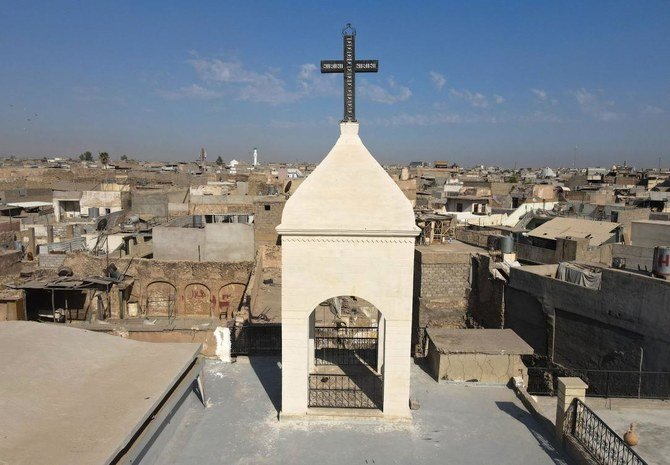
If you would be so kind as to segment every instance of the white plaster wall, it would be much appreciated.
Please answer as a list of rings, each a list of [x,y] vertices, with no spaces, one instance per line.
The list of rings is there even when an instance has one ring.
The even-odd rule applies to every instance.
[[[409,395],[413,268],[414,260],[414,237],[316,236],[289,236],[282,236],[282,340],[283,348],[282,377],[282,415],[299,415],[307,412],[308,392],[308,377],[310,364],[309,317],[316,306],[325,299],[342,295],[359,296],[372,304],[382,313],[385,326],[380,332],[384,335],[385,356],[383,369],[384,387],[384,416],[409,416]]]
[[[88,213],[88,208],[94,207],[103,208],[110,208],[112,212],[121,210],[123,208],[122,197],[122,192],[116,191],[83,191],[80,202],[81,210]]]

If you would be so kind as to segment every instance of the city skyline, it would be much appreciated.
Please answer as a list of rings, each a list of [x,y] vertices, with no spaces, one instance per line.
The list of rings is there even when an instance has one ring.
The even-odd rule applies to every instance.
[[[668,164],[670,41],[665,28],[670,18],[670,5],[662,2],[552,5],[532,3],[425,4],[421,9],[398,2],[346,5],[204,2],[196,8],[181,2],[130,4],[107,6],[60,2],[13,6],[0,21],[0,49],[6,61],[0,76],[0,156],[74,156],[86,150],[110,152],[114,160],[125,154],[138,159],[193,160],[204,145],[211,160],[241,158],[258,146],[261,162],[320,161],[336,138],[342,98],[342,76],[319,74],[319,60],[341,57],[341,28],[350,21],[357,30],[357,56],[380,60],[380,73],[357,77],[358,117],[364,142],[382,163],[445,159],[464,165],[571,166],[577,145],[577,166],[607,166],[627,160],[629,165],[652,167]]]

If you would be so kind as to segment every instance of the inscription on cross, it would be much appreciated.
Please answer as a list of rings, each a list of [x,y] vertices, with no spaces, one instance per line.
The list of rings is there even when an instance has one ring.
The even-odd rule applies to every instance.
[[[379,65],[378,60],[355,60],[355,40],[356,32],[354,28],[348,23],[342,32],[343,38],[343,60],[321,60],[321,73],[342,73],[344,84],[344,113],[343,122],[355,122],[355,73],[377,73]]]

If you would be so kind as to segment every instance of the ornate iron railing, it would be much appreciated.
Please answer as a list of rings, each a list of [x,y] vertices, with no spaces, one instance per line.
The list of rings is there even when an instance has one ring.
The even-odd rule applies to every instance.
[[[579,377],[589,386],[586,394],[590,397],[612,397],[654,399],[670,399],[670,372],[578,369],[542,367],[529,367],[527,392],[533,395],[555,395],[558,389],[557,385],[558,377],[565,376]]]
[[[565,433],[571,435],[600,463],[604,465],[648,465],[643,459],[625,443],[623,439],[615,432],[599,417],[581,401],[575,398],[568,409],[564,423]]]
[[[382,377],[371,372],[356,375],[344,374],[309,374],[309,407],[342,408],[381,409],[383,405],[383,384]]]
[[[378,327],[316,327],[314,336],[315,352],[315,365],[357,365],[364,364],[376,369],[377,361]]]

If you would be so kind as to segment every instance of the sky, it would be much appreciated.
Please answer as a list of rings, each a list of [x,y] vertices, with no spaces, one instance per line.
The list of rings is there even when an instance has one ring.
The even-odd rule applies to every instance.
[[[670,166],[670,1],[438,1],[434,2],[380,1],[169,1],[0,1],[0,156],[75,156],[86,150],[146,160],[192,160],[204,146],[210,158],[250,160],[253,148],[258,147],[260,161],[320,161],[336,141],[342,112],[342,75],[319,74],[320,59],[342,59],[342,29],[347,22],[356,27],[356,57],[380,60],[379,73],[356,75],[356,113],[363,142],[381,163],[446,160],[464,165],[573,166],[607,166],[625,161],[634,166]]]

